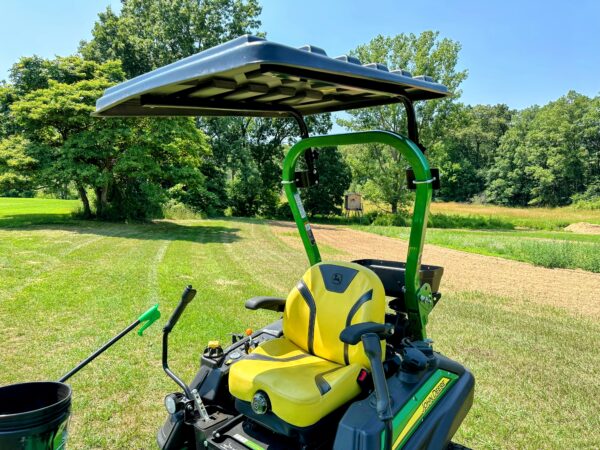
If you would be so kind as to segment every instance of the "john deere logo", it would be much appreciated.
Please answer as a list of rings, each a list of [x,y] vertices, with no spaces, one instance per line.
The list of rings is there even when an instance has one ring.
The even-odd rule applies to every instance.
[[[343,279],[343,277],[341,273],[334,273],[332,277],[332,283],[336,285],[340,285],[342,283]]]

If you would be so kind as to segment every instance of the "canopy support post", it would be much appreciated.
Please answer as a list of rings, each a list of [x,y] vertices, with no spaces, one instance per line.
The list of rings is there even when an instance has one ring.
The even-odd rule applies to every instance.
[[[408,135],[409,139],[419,147],[424,154],[427,150],[421,143],[419,139],[418,125],[417,124],[416,115],[413,102],[408,98],[404,96],[398,97],[401,99],[406,111],[407,117],[407,127]]]
[[[299,187],[308,187],[312,185],[318,185],[319,182],[317,169],[315,163],[318,158],[318,152],[315,148],[310,148],[305,151],[304,157],[307,167],[307,172],[300,172],[296,173],[295,181]],[[309,137],[309,130],[303,116],[296,110],[293,109],[289,111],[290,116],[294,118],[300,130],[300,137],[304,139]]]

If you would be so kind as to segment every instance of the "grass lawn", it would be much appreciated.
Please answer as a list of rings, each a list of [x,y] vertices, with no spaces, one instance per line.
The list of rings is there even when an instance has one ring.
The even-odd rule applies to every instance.
[[[469,252],[500,257],[522,261],[549,268],[564,268],[581,269],[594,272],[600,272],[600,235],[584,234],[577,234],[568,232],[510,230],[496,230],[492,231],[444,229],[428,228],[427,233],[427,243]],[[352,225],[351,228],[374,233],[380,235],[408,240],[411,229],[407,227],[379,226],[372,225],[366,226]]]
[[[199,354],[209,339],[229,340],[228,332],[260,327],[276,317],[275,313],[245,311],[243,301],[253,295],[284,295],[308,266],[304,254],[290,247],[259,220],[218,220],[161,222],[153,224],[114,224],[71,220],[58,204],[41,202],[28,213],[17,215],[19,207],[6,206],[13,199],[0,199],[0,384],[31,380],[56,379],[158,300],[164,317],[141,337],[131,334],[71,379],[74,399],[69,445],[71,449],[107,448],[116,449],[155,449],[155,433],[166,416],[162,403],[164,395],[178,388],[162,373],[160,331],[185,285],[191,283],[200,291],[171,336],[171,368],[189,380],[197,370]],[[474,292],[455,292],[446,294],[432,315],[429,330],[438,350],[468,366],[476,374],[476,402],[455,439],[474,448],[599,448],[600,442],[598,407],[600,379],[592,374],[600,364],[600,355],[595,344],[600,340],[600,322],[594,317],[577,317],[567,311]],[[38,216],[54,210],[63,217],[53,217],[50,224],[40,223]],[[337,250],[324,248],[323,257],[340,258]]]
[[[0,198],[0,227],[17,227],[30,225],[36,223],[60,223],[71,217],[72,214],[79,209],[81,202],[76,200],[39,199],[37,198]]]

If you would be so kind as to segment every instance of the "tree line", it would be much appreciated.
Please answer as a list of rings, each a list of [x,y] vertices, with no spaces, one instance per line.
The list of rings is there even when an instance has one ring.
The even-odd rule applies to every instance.
[[[0,196],[35,196],[41,192],[62,198],[79,197],[84,216],[114,219],[159,217],[165,205],[180,204],[199,213],[274,216],[283,214],[280,183],[281,163],[288,146],[299,133],[293,120],[262,118],[149,118],[97,119],[89,116],[105,88],[247,33],[263,35],[259,18],[261,8],[257,0],[124,0],[118,13],[109,8],[99,14],[89,41],[82,41],[76,55],[55,58],[23,57],[13,65],[7,82],[0,83]],[[416,104],[422,141],[433,163],[443,172],[442,189],[436,194],[439,199],[465,201],[474,199],[508,205],[564,205],[572,202],[597,199],[600,193],[600,97],[591,98],[572,92],[547,105],[516,111],[505,105],[465,105],[459,102],[461,85],[468,73],[456,69],[461,45],[432,31],[415,35],[379,36],[350,52],[366,63],[376,61],[417,74],[427,74],[448,87],[453,97]],[[305,191],[307,210],[312,214],[339,214],[343,193],[349,189],[358,191],[385,210],[396,212],[409,200],[403,164],[394,149],[380,146],[356,146],[343,153],[335,149],[323,150],[317,163],[321,183]],[[380,128],[406,134],[403,106],[388,106],[352,111],[336,121],[351,130]],[[325,134],[332,128],[332,116],[325,114],[307,118],[310,133]]]
[[[404,68],[415,74],[427,74],[448,87],[453,97],[420,103],[416,106],[421,140],[433,165],[439,167],[441,174],[441,188],[435,195],[440,200],[487,202],[510,206],[561,206],[580,201],[600,208],[600,95],[592,98],[571,91],[562,97],[543,106],[534,106],[518,111],[504,105],[466,105],[459,102],[461,83],[467,78],[467,72],[455,70],[461,46],[458,42],[440,38],[438,33],[426,32],[417,35],[380,36],[354,50],[353,54],[363,61],[381,61],[395,68]],[[399,156],[394,149],[380,146],[371,146],[354,150],[346,160],[352,168],[354,185],[372,199],[383,204],[394,213],[407,197],[403,167],[397,163]],[[406,134],[405,116],[401,104],[350,112],[348,119],[339,120],[340,124],[352,130],[380,128]]]

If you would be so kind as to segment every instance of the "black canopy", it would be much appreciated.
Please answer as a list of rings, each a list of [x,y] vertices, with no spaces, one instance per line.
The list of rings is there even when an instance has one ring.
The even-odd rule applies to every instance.
[[[294,112],[304,115],[381,105],[405,101],[434,99],[449,95],[447,88],[426,76],[414,76],[403,70],[390,71],[383,64],[363,64],[357,59],[346,55],[335,58],[328,57],[322,49],[309,45],[297,49],[252,36],[243,36],[127,81],[106,90],[96,105],[95,116],[199,116],[208,115],[281,116]]]

